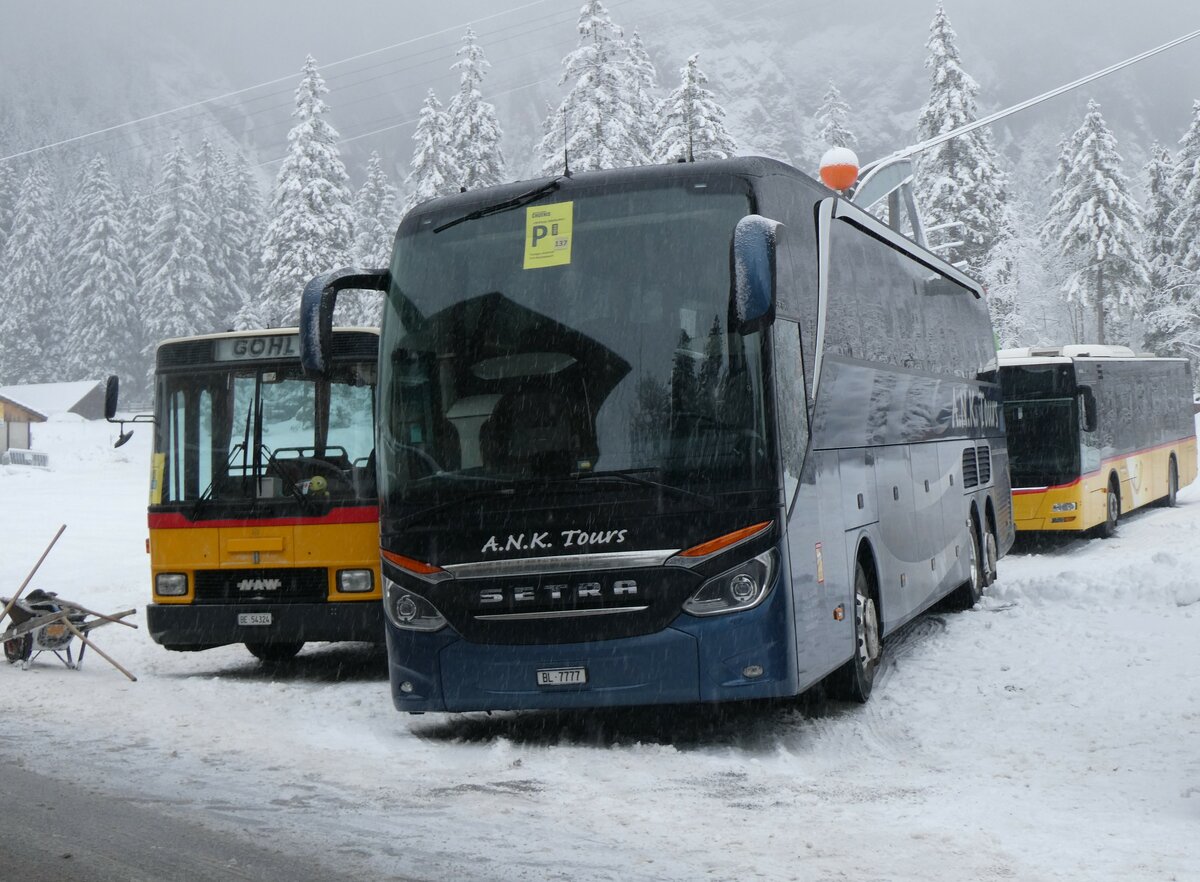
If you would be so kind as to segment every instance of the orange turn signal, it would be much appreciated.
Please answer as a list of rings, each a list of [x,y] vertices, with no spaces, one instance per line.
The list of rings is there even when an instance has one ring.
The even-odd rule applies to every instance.
[[[769,528],[773,522],[767,521],[743,528],[695,546],[679,553],[679,557],[703,557],[708,556],[743,540],[751,537]]]
[[[430,575],[443,572],[442,568],[381,549],[381,554],[383,558],[403,569],[419,575]]]

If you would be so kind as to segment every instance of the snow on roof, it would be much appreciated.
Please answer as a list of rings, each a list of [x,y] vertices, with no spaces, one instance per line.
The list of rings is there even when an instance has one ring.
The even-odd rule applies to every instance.
[[[87,396],[101,385],[100,381],[77,381],[75,382],[13,385],[0,387],[0,397],[46,417],[69,412]]]
[[[1033,360],[1048,363],[1066,362],[1076,358],[1123,358],[1128,359],[1154,357],[1136,353],[1128,347],[1117,345],[1085,344],[1069,344],[1058,347],[1023,347],[999,350],[998,357],[1002,363],[1010,363]]]

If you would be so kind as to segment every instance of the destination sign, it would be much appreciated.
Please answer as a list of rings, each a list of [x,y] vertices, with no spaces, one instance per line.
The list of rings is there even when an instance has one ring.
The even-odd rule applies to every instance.
[[[244,361],[289,358],[299,358],[298,334],[281,334],[262,336],[228,338],[216,340],[215,357],[216,361]]]

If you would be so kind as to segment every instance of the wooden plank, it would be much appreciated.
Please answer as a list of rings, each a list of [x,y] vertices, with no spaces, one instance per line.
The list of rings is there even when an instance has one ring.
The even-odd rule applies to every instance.
[[[63,532],[67,527],[63,523],[35,565],[12,598],[7,603],[0,615],[0,622],[2,622],[21,595]]]

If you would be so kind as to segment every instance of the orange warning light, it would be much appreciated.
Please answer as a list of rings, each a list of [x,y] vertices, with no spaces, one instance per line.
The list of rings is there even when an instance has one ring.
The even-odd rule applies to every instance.
[[[843,191],[850,188],[857,179],[859,168],[858,158],[854,152],[848,148],[842,147],[835,147],[829,149],[821,158],[819,171],[821,179],[827,186],[834,190]]]

